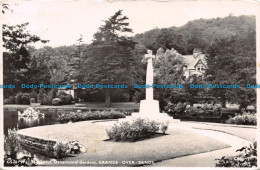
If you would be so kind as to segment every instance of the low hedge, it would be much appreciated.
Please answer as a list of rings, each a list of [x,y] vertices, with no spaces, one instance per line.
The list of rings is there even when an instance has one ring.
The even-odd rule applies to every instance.
[[[75,122],[89,120],[93,120],[108,119],[112,119],[125,118],[125,114],[121,112],[113,110],[94,111],[87,111],[83,112],[80,110],[76,111],[78,112],[71,112],[67,114],[63,113],[59,113],[58,116],[57,120],[61,122],[59,123],[66,123],[70,121]]]

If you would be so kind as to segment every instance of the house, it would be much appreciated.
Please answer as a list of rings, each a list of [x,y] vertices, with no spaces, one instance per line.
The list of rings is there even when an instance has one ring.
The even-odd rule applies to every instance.
[[[181,56],[183,57],[186,64],[184,70],[184,76],[187,78],[193,75],[202,76],[203,78],[206,69],[207,69],[206,55],[201,52],[200,50],[194,48],[193,55],[185,55]]]
[[[71,84],[72,88],[63,88],[65,87],[61,88],[58,88],[58,93],[61,92],[61,91],[66,93],[67,94],[72,95],[73,99],[75,97],[74,90],[75,88],[73,84]]]

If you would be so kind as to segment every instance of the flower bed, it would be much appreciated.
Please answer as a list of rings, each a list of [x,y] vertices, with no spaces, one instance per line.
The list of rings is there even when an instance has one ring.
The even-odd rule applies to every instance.
[[[78,112],[72,112],[65,114],[67,113],[59,113],[58,116],[57,120],[61,122],[62,123],[66,123],[70,121],[75,122],[89,120],[93,120],[108,119],[112,119],[125,118],[125,114],[121,112],[113,110],[94,111],[87,111],[83,112],[80,110],[76,111]]]
[[[126,121],[119,123],[114,124],[111,129],[107,129],[107,134],[110,140],[111,139],[117,141],[134,141],[142,138],[149,137],[160,131],[164,133],[165,133],[168,127],[168,123],[158,122],[151,120],[138,118],[130,122]]]
[[[55,158],[60,159],[67,157],[68,155],[73,153],[77,154],[81,152],[84,152],[83,146],[80,145],[78,141],[73,141],[75,140],[70,141],[64,140],[66,141],[59,141],[46,139],[42,139],[25,135],[20,134],[20,143],[24,146],[28,148],[32,149],[46,156]]]

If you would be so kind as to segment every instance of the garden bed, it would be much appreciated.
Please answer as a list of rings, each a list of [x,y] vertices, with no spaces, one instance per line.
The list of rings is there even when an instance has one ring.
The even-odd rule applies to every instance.
[[[226,123],[224,122],[228,119],[224,119],[220,116],[216,117],[208,116],[196,116],[180,115],[173,115],[173,118],[176,119],[180,119],[182,121],[194,121],[209,122],[222,123]]]

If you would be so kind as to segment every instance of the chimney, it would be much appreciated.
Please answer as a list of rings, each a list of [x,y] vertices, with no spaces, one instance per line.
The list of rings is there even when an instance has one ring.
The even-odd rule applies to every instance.
[[[194,48],[193,52],[193,56],[196,60],[197,58],[200,54],[202,54],[201,50],[197,48]]]

